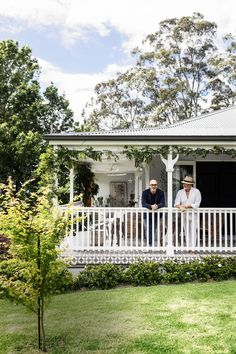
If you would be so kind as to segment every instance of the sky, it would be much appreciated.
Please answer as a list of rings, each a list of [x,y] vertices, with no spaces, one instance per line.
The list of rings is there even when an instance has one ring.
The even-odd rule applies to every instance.
[[[81,111],[93,95],[95,85],[101,82],[106,81],[116,76],[117,72],[123,72],[135,63],[130,53],[133,48],[139,46],[146,35],[157,31],[159,22],[168,18],[190,16],[195,12],[202,13],[207,21],[213,21],[217,23],[219,37],[230,32],[236,36],[236,0],[200,0],[196,1],[190,0],[111,0],[0,0],[0,40],[12,39],[18,41],[20,46],[27,45],[32,49],[32,55],[37,58],[41,68],[40,83],[42,87],[47,87],[52,81],[59,90],[59,94],[64,94],[70,103],[70,107],[73,111],[75,120],[81,122]]]

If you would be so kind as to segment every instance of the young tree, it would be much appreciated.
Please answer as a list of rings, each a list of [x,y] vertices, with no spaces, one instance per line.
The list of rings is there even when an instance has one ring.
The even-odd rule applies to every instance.
[[[1,234],[0,235],[0,261],[2,261],[2,260],[10,258],[12,256],[9,253],[10,244],[10,240],[5,236]]]
[[[38,163],[39,156],[44,151],[45,147],[42,137],[43,133],[66,131],[73,126],[73,114],[69,107],[69,102],[65,99],[64,95],[60,96],[57,90],[52,83],[43,93],[38,80],[40,73],[39,65],[36,59],[32,57],[31,49],[27,46],[19,47],[18,43],[11,40],[0,41],[0,149],[0,181],[6,183],[8,176],[12,176],[16,185],[17,190],[27,180],[32,178],[32,173]]]
[[[13,182],[10,179],[8,185],[1,185],[2,194],[1,195],[0,224],[0,232],[7,236],[10,240],[10,249],[11,259],[3,260],[0,264],[0,291],[9,299],[18,303],[21,303],[37,314],[38,318],[38,347],[46,352],[44,321],[44,311],[45,307],[61,280],[66,267],[65,263],[58,259],[59,254],[57,249],[66,232],[67,218],[59,214],[57,210],[53,209],[49,200],[49,190],[44,189],[37,193],[28,193],[27,185],[16,193]]]
[[[84,113],[86,125],[101,128],[114,117],[113,124],[110,129],[127,127],[150,126],[166,123],[170,124],[182,119],[186,119],[208,111],[231,105],[235,102],[235,42],[232,36],[226,35],[223,49],[217,47],[217,27],[215,23],[207,21],[201,14],[195,13],[191,16],[186,16],[179,18],[167,19],[161,22],[157,32],[148,35],[143,42],[144,48],[137,48],[132,51],[137,60],[136,65],[127,72],[108,82],[102,83],[96,86],[97,99],[89,109],[88,114]]]

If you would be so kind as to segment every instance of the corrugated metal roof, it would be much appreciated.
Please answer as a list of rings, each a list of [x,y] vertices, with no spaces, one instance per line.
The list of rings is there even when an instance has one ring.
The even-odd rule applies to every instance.
[[[158,127],[137,129],[124,129],[108,131],[84,132],[73,133],[51,134],[44,135],[46,139],[64,137],[69,139],[73,136],[74,139],[79,138],[101,137],[130,137],[152,136],[163,137],[184,137],[189,136],[193,137],[195,136],[199,137],[203,136],[208,137],[212,136],[217,137],[231,137],[236,136],[236,105],[231,107],[209,113],[196,117],[181,121],[171,125]]]
[[[159,133],[167,135],[180,135],[184,136],[186,135],[211,136],[229,136],[236,135],[236,106],[218,111],[214,111],[214,112],[197,117],[182,121],[170,126],[163,130],[163,128],[156,133],[159,135]]]

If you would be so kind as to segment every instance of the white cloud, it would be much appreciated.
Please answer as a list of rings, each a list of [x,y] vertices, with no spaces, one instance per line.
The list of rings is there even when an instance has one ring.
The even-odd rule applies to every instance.
[[[64,46],[73,48],[73,44],[79,41],[89,41],[96,31],[101,37],[108,36],[110,29],[115,29],[123,35],[122,47],[126,54],[133,48],[141,43],[144,36],[157,30],[159,21],[172,17],[191,16],[193,12],[201,12],[207,20],[216,22],[218,26],[218,33],[224,33],[231,32],[235,34],[236,27],[235,20],[236,4],[235,0],[217,0],[213,1],[201,0],[196,1],[186,0],[167,0],[163,1],[151,0],[70,0],[0,0],[0,27],[11,32],[30,29],[40,31],[45,29],[45,36],[55,35],[55,29],[57,34]],[[83,106],[90,98],[96,83],[109,79],[115,75],[117,71],[122,71],[122,68],[115,64],[108,65],[104,71],[89,75],[80,73],[69,74],[41,59],[40,64],[43,68],[41,80],[47,86],[52,80],[60,91],[65,93],[70,102],[78,120]]]
[[[65,93],[66,97],[70,102],[71,108],[74,112],[76,121],[81,121],[81,112],[85,105],[90,99],[93,95],[94,89],[97,83],[108,80],[116,76],[117,71],[121,72],[129,68],[123,66],[121,67],[115,64],[110,64],[104,72],[93,74],[85,74],[79,73],[75,74],[71,74],[63,72],[59,67],[54,66],[42,59],[38,59],[40,65],[42,69],[40,77],[40,81],[43,87],[48,86],[52,81],[58,89],[60,94]]]
[[[166,0],[160,4],[158,0],[101,0],[97,1],[93,0],[23,0],[19,1],[13,0],[0,0],[0,15],[11,18],[12,20],[23,21],[27,27],[41,29],[45,27],[54,26],[58,27],[58,33],[66,45],[71,45],[78,39],[80,40],[88,37],[91,29],[102,36],[106,36],[112,27],[116,29],[127,37],[124,47],[129,49],[136,45],[147,34],[156,30],[159,21],[172,17],[177,17],[185,15],[190,15],[195,11],[203,13],[207,19],[216,21],[219,26],[219,31],[230,31],[235,33],[235,16],[236,4],[235,0],[215,0],[213,5],[212,1],[200,0],[196,1],[182,0]]]

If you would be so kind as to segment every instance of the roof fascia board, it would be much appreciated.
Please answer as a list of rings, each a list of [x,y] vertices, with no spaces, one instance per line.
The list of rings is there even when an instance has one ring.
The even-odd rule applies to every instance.
[[[194,148],[211,148],[215,146],[223,146],[227,148],[231,148],[236,149],[236,141],[232,142],[232,141],[225,142],[219,141],[184,141],[184,140],[177,142],[173,142],[172,140],[166,141],[158,141],[154,142],[146,141],[130,141],[129,140],[122,142],[118,141],[108,142],[94,142],[92,145],[90,141],[78,142],[80,141],[50,141],[49,144],[55,146],[62,146],[72,150],[84,150],[91,146],[95,149],[97,148],[101,150],[122,151],[125,145],[137,147],[141,147],[148,146],[152,147],[169,146],[176,146],[181,147],[179,146]]]
[[[143,141],[147,141],[149,142],[153,141],[155,142],[160,141],[158,142],[165,141],[179,141],[183,140],[187,142],[188,141],[196,141],[194,140],[201,141],[236,141],[236,135],[228,136],[210,136],[205,135],[195,136],[191,135],[187,136],[180,136],[182,135],[174,136],[169,135],[167,136],[153,136],[143,135],[145,136],[131,135],[118,136],[110,135],[111,136],[104,135],[88,136],[84,136],[70,135],[72,136],[64,135],[52,135],[50,136],[44,136],[45,140],[52,141],[59,141],[62,143],[63,141],[86,142],[96,142],[100,141],[113,142],[115,141],[117,144],[120,140],[121,142],[128,141],[135,141],[139,143]]]

